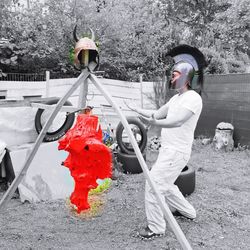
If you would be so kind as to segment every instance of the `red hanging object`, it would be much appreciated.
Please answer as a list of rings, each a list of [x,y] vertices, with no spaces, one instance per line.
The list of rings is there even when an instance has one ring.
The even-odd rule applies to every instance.
[[[110,149],[102,143],[102,131],[97,116],[86,114],[79,114],[75,126],[67,132],[63,138],[59,140],[59,144],[58,149],[70,152],[63,164],[65,167],[69,168],[71,175],[74,179],[75,183],[75,188],[70,197],[71,203],[75,205],[78,213],[91,207],[88,202],[88,191],[97,187],[98,185],[96,181],[98,179],[102,179],[111,177],[112,165],[112,157]]]

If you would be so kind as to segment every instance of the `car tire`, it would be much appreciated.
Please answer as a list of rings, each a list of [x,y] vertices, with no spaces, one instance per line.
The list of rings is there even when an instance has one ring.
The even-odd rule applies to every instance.
[[[132,117],[128,117],[126,118],[129,124],[136,125],[138,128],[140,132],[141,139],[138,145],[142,153],[145,149],[147,144],[147,131],[143,124],[138,118]],[[116,137],[117,143],[121,151],[122,152],[128,154],[135,154],[133,147],[130,147],[125,144],[122,139],[122,135],[124,130],[124,127],[120,121],[116,129]]]
[[[64,136],[67,131],[71,128],[74,122],[75,116],[74,112],[66,115],[66,118],[62,126],[55,131],[49,132],[47,132],[43,140],[45,142],[50,142],[55,141],[59,139],[63,136]],[[42,125],[41,118],[44,111],[44,109],[38,109],[35,118],[35,127],[38,134],[40,133],[43,127]],[[59,98],[55,98],[44,103],[50,105],[57,104],[60,99]],[[68,101],[66,101],[64,105],[67,106],[72,106],[72,104]]]
[[[137,174],[142,173],[143,170],[142,169],[136,155],[134,154],[128,154],[124,153],[119,150],[117,152],[117,161],[122,164],[122,168],[124,173],[129,174]],[[143,152],[142,155],[144,159],[145,161],[146,159],[146,152]]]
[[[190,195],[190,194],[194,192],[195,188],[195,171],[193,167],[189,166],[185,166],[181,173],[176,180],[174,184],[178,186],[179,189],[183,195],[184,196]]]

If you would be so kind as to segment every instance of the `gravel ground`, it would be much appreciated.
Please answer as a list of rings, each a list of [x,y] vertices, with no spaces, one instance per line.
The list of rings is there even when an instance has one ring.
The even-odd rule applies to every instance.
[[[151,241],[142,241],[134,236],[137,230],[146,225],[144,206],[144,184],[145,180],[143,174],[127,175],[120,173],[117,180],[113,181],[112,186],[101,198],[105,203],[103,211],[97,216],[88,219],[76,216],[69,208],[66,200],[59,200],[51,202],[43,202],[32,204],[26,203],[22,204],[18,199],[13,199],[8,203],[6,211],[0,211],[0,249],[57,249],[112,250],[148,250],[181,249],[175,235],[168,228],[165,236]],[[203,145],[199,139],[194,142],[193,152],[189,164],[196,169],[196,190],[187,199],[193,204],[197,211],[197,218],[193,221],[182,218],[177,218],[178,223],[194,249],[226,249],[250,249],[250,212],[249,208],[250,194],[249,180],[250,176],[250,150],[227,152],[215,152],[211,145]],[[147,150],[147,164],[151,167],[157,156],[157,151]],[[3,192],[1,189],[0,195],[2,198]]]

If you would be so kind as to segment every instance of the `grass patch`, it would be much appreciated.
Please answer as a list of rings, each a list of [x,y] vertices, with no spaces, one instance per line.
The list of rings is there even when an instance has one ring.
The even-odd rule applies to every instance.
[[[71,214],[75,217],[83,219],[92,219],[90,218],[101,216],[103,212],[106,201],[106,196],[104,192],[108,190],[112,183],[112,181],[109,177],[105,179],[100,181],[100,183],[97,188],[89,190],[88,201],[90,205],[90,208],[81,212],[82,213],[77,213],[75,205],[71,203],[70,198],[66,199],[66,205],[69,209]]]
[[[79,213],[77,213],[75,205],[71,203],[69,198],[66,199],[66,205],[70,211],[71,214],[75,217],[82,219],[92,219],[90,218],[101,216],[103,212],[106,202],[106,195],[104,194],[93,194],[88,196],[88,201],[90,205],[90,208]]]

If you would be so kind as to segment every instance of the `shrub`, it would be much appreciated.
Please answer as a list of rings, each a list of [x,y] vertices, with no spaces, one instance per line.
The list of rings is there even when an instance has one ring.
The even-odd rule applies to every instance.
[[[228,67],[225,59],[214,49],[207,48],[203,48],[202,51],[203,52],[208,64],[207,68],[205,69],[205,73],[210,74],[223,74],[228,73]]]

